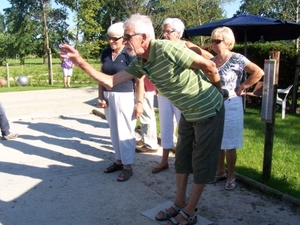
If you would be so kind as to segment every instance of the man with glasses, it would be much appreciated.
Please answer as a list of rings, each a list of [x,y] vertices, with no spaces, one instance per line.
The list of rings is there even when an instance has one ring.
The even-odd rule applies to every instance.
[[[126,49],[130,55],[137,55],[137,59],[132,62],[128,67],[112,76],[109,76],[96,70],[83,59],[77,50],[68,45],[61,46],[68,51],[68,57],[78,66],[90,76],[108,88],[112,87],[135,77],[141,77],[145,74],[154,85],[160,90],[161,94],[169,99],[182,113],[178,130],[178,140],[176,148],[176,159],[175,163],[176,177],[176,184],[177,188],[174,205],[167,209],[159,212],[156,217],[157,220],[169,220],[166,224],[176,224],[177,222],[183,224],[195,224],[197,221],[197,205],[206,183],[214,178],[217,165],[219,151],[223,134],[224,115],[223,98],[223,91],[220,84],[220,78],[214,62],[199,55],[194,52],[181,43],[174,42],[166,40],[155,40],[154,30],[151,19],[147,16],[135,14],[124,22],[124,32],[123,39]],[[190,173],[193,173],[194,180],[190,198],[187,202],[186,196],[188,177]],[[205,81],[202,76],[205,75],[209,78],[210,82]]]

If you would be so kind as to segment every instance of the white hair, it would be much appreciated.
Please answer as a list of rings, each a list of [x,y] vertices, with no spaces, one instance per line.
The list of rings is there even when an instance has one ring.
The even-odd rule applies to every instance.
[[[124,32],[124,28],[123,27],[124,23],[122,22],[118,22],[113,24],[108,28],[107,33],[108,35],[120,37],[123,36]]]
[[[162,26],[163,29],[163,26],[168,24],[170,25],[172,30],[173,30],[179,34],[179,38],[181,38],[183,34],[185,27],[184,23],[179,19],[177,18],[166,18],[163,23]]]
[[[136,33],[146,34],[147,38],[150,39],[155,39],[155,35],[154,30],[151,19],[147,16],[139,14],[132,14],[124,23],[124,28],[126,28],[130,26],[133,26]]]

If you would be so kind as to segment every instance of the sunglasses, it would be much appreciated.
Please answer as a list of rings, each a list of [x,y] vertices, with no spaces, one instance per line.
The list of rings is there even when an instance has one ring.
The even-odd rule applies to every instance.
[[[137,35],[141,35],[141,33],[136,33],[131,35],[129,34],[125,34],[124,33],[123,38],[125,41],[129,41],[132,37]]]
[[[107,36],[107,40],[111,41],[109,40],[111,40],[115,42],[116,41],[120,40],[122,37],[113,37]]]
[[[165,33],[170,34],[176,31],[172,30],[164,30],[161,32]]]
[[[211,43],[219,44],[224,40],[217,39],[213,39],[212,38]]]

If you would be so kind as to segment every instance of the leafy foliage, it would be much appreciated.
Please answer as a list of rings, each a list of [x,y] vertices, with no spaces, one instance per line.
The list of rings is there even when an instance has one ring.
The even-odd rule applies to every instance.
[[[278,84],[279,88],[285,88],[291,84],[293,84],[297,54],[294,47],[292,42],[278,41],[276,42],[257,43],[247,44],[247,57],[252,61],[258,65],[263,69],[264,67],[264,60],[269,59],[269,55],[270,51],[279,51],[280,53],[279,75]],[[237,44],[233,50],[242,54],[244,54],[244,45],[239,45]]]
[[[297,18],[299,7],[299,1],[291,0],[267,0],[263,1],[257,0],[242,0],[241,3],[240,9],[238,10],[237,15],[242,14],[251,14],[263,16],[272,18],[276,18],[281,20],[285,20],[297,22]]]

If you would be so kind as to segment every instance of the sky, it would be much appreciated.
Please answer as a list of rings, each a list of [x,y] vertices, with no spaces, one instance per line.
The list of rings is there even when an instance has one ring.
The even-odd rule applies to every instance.
[[[225,10],[227,14],[227,18],[231,18],[235,12],[239,9],[240,2],[238,0],[234,0],[234,2],[230,4],[226,4],[224,7]],[[11,6],[9,2],[6,0],[1,0],[0,8],[0,12],[1,14],[5,13],[3,11],[4,8],[9,8]],[[71,17],[69,23],[71,23],[72,18]]]

